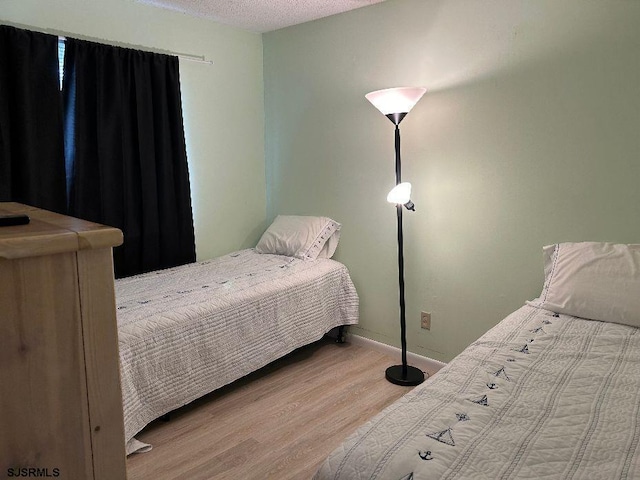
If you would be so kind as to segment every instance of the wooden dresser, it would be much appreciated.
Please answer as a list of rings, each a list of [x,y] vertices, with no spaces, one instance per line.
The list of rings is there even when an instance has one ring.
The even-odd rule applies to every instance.
[[[28,225],[0,227],[0,479],[11,477],[50,477],[73,480],[95,479],[118,480],[126,478],[124,435],[112,259],[112,247],[122,244],[122,234],[120,230],[15,203],[0,203],[0,214],[25,213],[32,219]]]

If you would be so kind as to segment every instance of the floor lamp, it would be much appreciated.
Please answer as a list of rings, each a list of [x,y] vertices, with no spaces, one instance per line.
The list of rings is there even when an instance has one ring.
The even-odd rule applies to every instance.
[[[414,386],[423,382],[425,378],[424,373],[418,368],[407,365],[405,304],[404,289],[404,270],[402,212],[403,206],[409,210],[415,210],[413,203],[410,199],[411,183],[401,181],[400,133],[399,124],[423,95],[427,89],[415,87],[402,87],[380,90],[369,93],[365,96],[377,109],[395,124],[395,166],[396,184],[387,197],[388,202],[396,204],[399,282],[400,324],[401,330],[402,364],[389,367],[386,371],[386,379],[392,383],[405,386]]]

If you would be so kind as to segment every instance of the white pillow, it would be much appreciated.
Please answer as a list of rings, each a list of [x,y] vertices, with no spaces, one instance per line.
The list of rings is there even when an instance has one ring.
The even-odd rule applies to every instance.
[[[543,247],[545,266],[545,282],[539,299],[532,303],[542,308],[556,312],[589,319],[625,324],[640,327],[640,244],[620,244],[594,242],[562,243]]]
[[[314,260],[318,258],[331,258],[336,250],[339,241],[341,225],[328,217],[279,215],[264,233],[256,246],[256,251],[262,253],[284,255],[307,260]]]

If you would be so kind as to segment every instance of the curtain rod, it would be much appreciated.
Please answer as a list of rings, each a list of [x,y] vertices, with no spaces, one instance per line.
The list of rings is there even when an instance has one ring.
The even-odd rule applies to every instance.
[[[200,55],[184,53],[144,46],[129,44],[121,42],[93,37],[47,28],[43,29],[31,26],[6,22],[6,24],[19,28],[32,30],[47,34],[54,35],[64,39],[68,37],[88,41],[107,44],[120,47],[141,50],[156,53],[176,56],[180,59],[210,65],[215,63],[211,60],[206,60],[205,55]]]

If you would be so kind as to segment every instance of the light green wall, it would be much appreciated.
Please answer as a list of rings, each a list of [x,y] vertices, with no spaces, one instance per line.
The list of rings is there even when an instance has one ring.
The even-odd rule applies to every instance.
[[[0,22],[37,29],[53,29],[71,33],[80,38],[92,37],[118,44],[140,45],[157,49],[204,55],[216,63],[212,66],[181,60],[180,64],[184,117],[195,221],[197,254],[200,259],[213,257],[236,249],[255,245],[265,225],[264,116],[263,89],[262,40],[260,35],[126,0],[1,0],[0,5]]]
[[[507,314],[538,294],[542,283],[541,246],[560,241],[599,240],[640,243],[640,1],[537,0],[461,1],[389,0],[383,3],[263,35],[266,127],[267,218],[279,213],[328,215],[344,224],[337,258],[348,266],[361,298],[361,318],[356,333],[388,344],[399,345],[395,213],[384,197],[393,184],[393,125],[363,98],[368,91],[395,86],[425,86],[429,91],[402,124],[403,179],[413,183],[417,212],[404,215],[409,351],[447,361]],[[431,332],[419,329],[420,310],[433,312]]]
[[[402,124],[403,178],[413,183],[417,212],[405,214],[405,240],[409,350],[447,361],[508,313],[538,294],[542,282],[541,245],[560,241],[579,240],[640,241],[640,2],[632,0],[488,0],[394,0],[261,36],[127,0],[2,0],[0,22],[48,28],[115,42],[203,55],[215,61],[214,67],[181,60],[181,79],[199,259],[254,245],[268,221],[279,213],[328,215],[343,223],[343,234],[336,258],[348,265],[361,297],[361,322],[355,333],[398,346],[397,276],[394,209],[384,199],[393,184],[393,126],[364,99],[365,92],[392,86],[426,86],[428,93]],[[433,312],[431,332],[419,329],[419,310]]]

